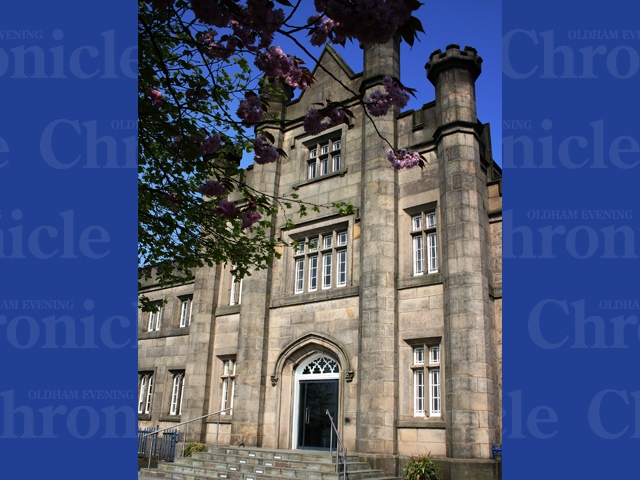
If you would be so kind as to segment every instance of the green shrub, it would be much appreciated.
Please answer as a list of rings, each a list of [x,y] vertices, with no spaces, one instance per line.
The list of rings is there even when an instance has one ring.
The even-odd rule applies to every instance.
[[[205,444],[196,442],[190,442],[185,445],[184,454],[185,457],[190,457],[193,452],[203,452],[207,450]]]
[[[440,480],[439,473],[440,468],[437,466],[431,458],[430,453],[426,455],[412,456],[404,469],[404,478],[410,480]]]

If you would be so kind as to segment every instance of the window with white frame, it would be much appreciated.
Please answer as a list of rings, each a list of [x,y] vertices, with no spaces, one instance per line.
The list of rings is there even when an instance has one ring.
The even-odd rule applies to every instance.
[[[223,372],[221,376],[222,385],[221,398],[222,396],[221,410],[223,410],[220,414],[232,414],[232,410],[226,410],[233,408],[233,398],[235,386],[236,363],[235,358],[231,358],[223,360]]]
[[[233,266],[231,272],[231,284],[229,304],[230,306],[239,305],[241,304],[242,290],[242,285],[243,279],[238,280],[236,273],[236,266]]]
[[[343,165],[341,157],[341,140],[337,138],[322,141],[309,149],[308,169],[307,171],[308,179],[311,179],[341,170]]]
[[[181,415],[184,391],[185,375],[184,371],[176,371],[172,373],[172,386],[170,403],[169,414],[172,415]]]
[[[191,322],[192,312],[192,306],[193,302],[191,296],[187,297],[182,297],[180,307],[180,327],[183,328],[189,326]]]
[[[343,287],[347,285],[348,238],[346,230],[340,229],[313,236],[307,237],[299,241],[298,245],[294,252],[295,275],[294,280],[294,293],[315,292],[320,288],[324,290],[332,288]]]
[[[412,252],[412,271],[414,276],[422,275],[426,272],[427,274],[438,273],[438,257],[437,242],[436,219],[435,211],[429,211],[416,214],[411,216]]]
[[[149,313],[148,327],[147,331],[151,332],[152,331],[156,331],[160,330],[162,322],[163,312],[163,306],[156,304],[157,310]]]
[[[441,387],[440,374],[441,370],[440,355],[440,345],[428,344],[430,345],[413,346],[413,360],[412,364],[413,378],[413,408],[415,416],[441,417]]]
[[[139,389],[138,410],[138,414],[149,414],[151,409],[152,398],[153,392],[153,379],[154,377],[152,372],[140,372],[139,375]]]

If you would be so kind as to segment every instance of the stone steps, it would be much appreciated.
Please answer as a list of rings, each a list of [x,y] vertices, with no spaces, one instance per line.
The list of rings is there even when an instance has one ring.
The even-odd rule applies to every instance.
[[[253,448],[223,447],[209,447],[207,452],[194,452],[191,457],[185,458],[177,457],[174,463],[160,463],[157,469],[141,469],[140,473],[147,477],[180,480],[201,480],[225,478],[231,480],[272,480],[291,479],[314,480],[335,480],[344,478],[342,473],[336,473],[334,459],[326,452]],[[347,460],[347,470],[346,479],[351,480],[391,480],[397,477],[385,477],[383,472],[371,469],[367,463],[360,462],[357,455],[348,455]]]

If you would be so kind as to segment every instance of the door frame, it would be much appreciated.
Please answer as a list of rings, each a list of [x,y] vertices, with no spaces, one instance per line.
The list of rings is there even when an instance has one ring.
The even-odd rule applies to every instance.
[[[302,372],[307,365],[322,357],[325,357],[336,362],[341,370],[340,364],[334,356],[327,353],[316,353],[306,358],[304,362],[300,363],[295,369],[295,374],[293,404],[292,441],[292,449],[298,449],[299,429],[299,417],[300,413],[299,409],[301,392],[300,383]],[[312,380],[338,380],[337,406],[336,411],[340,412],[341,387],[340,384],[340,372],[335,373],[313,374],[304,375],[303,381]],[[334,418],[334,422],[338,425],[339,423],[337,418]]]

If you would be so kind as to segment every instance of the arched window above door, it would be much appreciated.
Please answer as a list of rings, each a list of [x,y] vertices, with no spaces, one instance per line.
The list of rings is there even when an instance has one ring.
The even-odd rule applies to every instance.
[[[334,360],[326,356],[322,356],[311,361],[304,367],[301,373],[302,376],[312,375],[335,374],[339,374],[339,367],[338,363]]]

